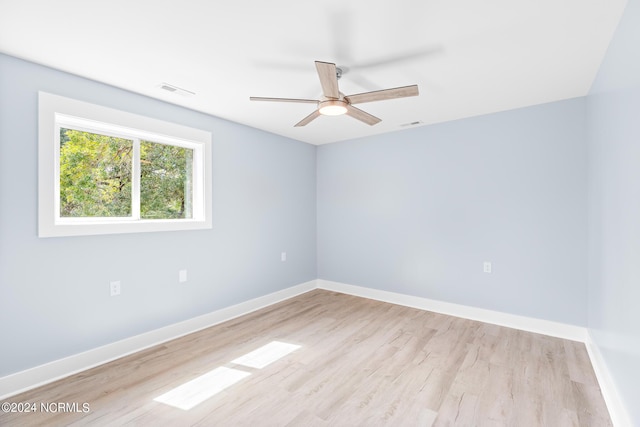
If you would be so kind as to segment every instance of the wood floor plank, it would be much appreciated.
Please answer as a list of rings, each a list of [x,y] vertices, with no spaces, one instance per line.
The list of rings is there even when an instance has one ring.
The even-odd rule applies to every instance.
[[[610,426],[611,422],[585,348],[583,344],[483,323],[322,290],[315,290],[272,306],[117,360],[7,399],[11,402],[73,402],[90,404],[90,412],[0,413],[0,426],[76,425],[231,426],[406,426]],[[159,396],[189,381],[221,367],[244,371],[248,376],[188,410],[182,410],[153,400]],[[231,361],[274,341],[300,345],[298,349],[262,368],[248,367]]]

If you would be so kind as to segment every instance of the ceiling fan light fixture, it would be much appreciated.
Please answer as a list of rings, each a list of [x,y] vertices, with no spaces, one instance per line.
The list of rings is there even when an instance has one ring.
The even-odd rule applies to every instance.
[[[346,102],[341,100],[328,100],[320,103],[320,108],[319,106],[318,112],[323,115],[330,116],[335,116],[345,114],[347,111]]]

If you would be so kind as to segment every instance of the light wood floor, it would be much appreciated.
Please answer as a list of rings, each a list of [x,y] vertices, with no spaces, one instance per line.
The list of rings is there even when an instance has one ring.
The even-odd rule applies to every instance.
[[[611,422],[583,344],[555,338],[321,290],[316,290],[273,306],[118,360],[8,399],[12,402],[88,402],[91,410],[87,413],[29,414],[0,414],[0,426],[54,425],[229,426],[442,426],[610,426]],[[154,398],[192,379],[221,366],[248,371],[251,375],[188,411],[155,402]],[[234,365],[231,361],[274,340],[300,345],[299,349],[265,368],[257,369]]]

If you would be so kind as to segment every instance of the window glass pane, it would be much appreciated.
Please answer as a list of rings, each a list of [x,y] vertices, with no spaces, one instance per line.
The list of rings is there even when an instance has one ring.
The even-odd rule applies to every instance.
[[[141,141],[140,146],[141,179],[140,186],[140,205],[141,219],[163,219],[192,218],[192,182],[193,150],[191,149],[145,141]]]
[[[131,217],[131,178],[133,142],[130,140],[65,128],[60,128],[60,217]]]

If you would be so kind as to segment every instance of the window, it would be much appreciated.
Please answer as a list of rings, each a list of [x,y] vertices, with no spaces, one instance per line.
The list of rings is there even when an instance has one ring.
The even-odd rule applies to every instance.
[[[211,228],[210,148],[211,134],[207,132],[41,92],[39,98],[39,236],[44,237]]]

